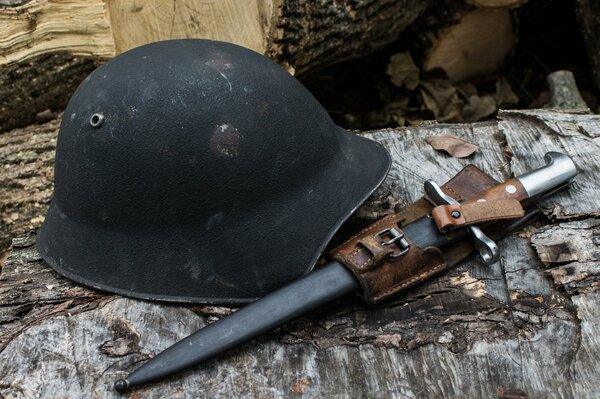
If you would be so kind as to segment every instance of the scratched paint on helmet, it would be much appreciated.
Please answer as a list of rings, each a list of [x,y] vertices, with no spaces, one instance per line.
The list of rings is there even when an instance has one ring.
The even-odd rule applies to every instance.
[[[212,153],[221,158],[234,158],[238,156],[240,147],[240,134],[237,128],[229,124],[224,123],[216,126],[210,139],[209,144]]]

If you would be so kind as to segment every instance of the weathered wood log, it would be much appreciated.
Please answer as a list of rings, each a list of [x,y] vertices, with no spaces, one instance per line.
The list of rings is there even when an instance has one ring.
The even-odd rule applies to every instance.
[[[147,398],[170,397],[347,397],[497,397],[560,398],[598,397],[600,374],[600,342],[595,334],[600,327],[600,304],[597,233],[600,204],[600,147],[600,116],[543,110],[501,112],[497,121],[461,125],[435,124],[366,133],[387,146],[394,160],[391,172],[381,188],[362,209],[362,214],[373,216],[386,213],[421,196],[423,182],[431,177],[441,183],[471,162],[500,180],[543,164],[542,155],[550,149],[565,152],[572,156],[581,171],[572,187],[543,201],[540,207],[548,218],[501,242],[501,261],[487,268],[470,258],[453,270],[407,292],[389,304],[369,308],[357,298],[348,298],[323,308],[227,354],[163,382],[137,389],[132,395]],[[229,312],[228,308],[168,306],[102,294],[79,287],[54,273],[39,257],[32,234],[16,241],[0,276],[0,394],[6,397],[119,397],[111,390],[113,381],[182,337]],[[425,138],[452,133],[481,147],[470,159],[457,159],[431,149]],[[39,126],[36,135],[56,135],[56,122]],[[39,167],[51,174],[51,160]],[[31,211],[43,216],[42,206]]]
[[[280,57],[292,67],[301,70],[313,64],[326,64],[334,60],[344,59],[354,52],[361,53],[394,40],[401,31],[428,6],[428,1],[401,0],[338,2],[328,0],[319,2],[280,0],[254,0],[242,2],[227,0],[215,2],[169,1],[136,1],[92,0],[84,3],[73,0],[57,2],[47,0],[11,1],[2,0],[0,4],[0,65],[12,64],[38,55],[63,51],[73,55],[92,56],[105,59],[127,50],[153,41],[177,38],[202,37],[233,42],[271,56],[276,59]]]
[[[561,70],[549,74],[547,78],[551,94],[551,99],[548,107],[566,110],[579,110],[582,112],[589,113],[590,111],[587,105],[583,99],[578,89],[573,73],[566,70]]]
[[[191,1],[136,0],[120,1],[112,0],[68,1],[32,0],[28,1],[0,0],[0,131],[34,122],[36,113],[46,109],[61,110],[79,82],[84,79],[96,62],[100,62],[126,50],[149,42],[174,38],[208,38],[236,43],[264,54],[284,65],[291,71],[303,72],[347,59],[367,54],[396,39],[403,30],[433,2],[416,0],[360,0],[351,2],[294,0],[227,0],[203,2]]]
[[[76,57],[62,54],[47,54],[34,57],[25,61],[0,67],[0,132],[16,127],[25,126],[38,121],[35,115],[46,110],[56,111],[64,109],[71,95],[83,79],[96,68],[98,62],[87,57]]]
[[[600,256],[597,239],[600,234],[600,221],[595,218],[579,220],[543,227],[532,236],[532,242],[537,251],[540,258],[548,267],[545,271],[551,275],[556,285],[561,286],[570,294],[575,294],[591,292],[600,289]]]
[[[40,226],[52,194],[54,155],[57,134],[59,126],[59,119],[43,125],[33,125],[26,128],[14,130],[0,135],[0,260],[10,244],[11,238],[36,229]]]

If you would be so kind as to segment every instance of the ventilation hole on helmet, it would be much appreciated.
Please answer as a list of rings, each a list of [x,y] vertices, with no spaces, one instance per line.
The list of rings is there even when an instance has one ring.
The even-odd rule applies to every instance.
[[[104,118],[103,114],[99,113],[96,113],[92,115],[90,119],[90,124],[91,126],[96,128],[101,126],[103,122]]]

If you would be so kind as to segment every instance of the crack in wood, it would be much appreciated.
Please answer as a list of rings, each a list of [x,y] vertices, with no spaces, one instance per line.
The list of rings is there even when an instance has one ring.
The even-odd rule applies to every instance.
[[[600,126],[598,116],[564,114],[547,111],[521,111],[526,117],[514,117],[516,110],[494,123],[463,125],[440,124],[366,133],[385,144],[395,161],[387,180],[365,207],[365,216],[387,211],[422,196],[422,179],[433,176],[441,183],[472,162],[499,180],[541,165],[544,150],[566,150],[582,170],[575,188],[543,203],[550,216],[554,205],[561,204],[560,223],[546,220],[500,242],[502,262],[485,268],[473,258],[382,306],[369,307],[356,297],[335,302],[246,345],[175,378],[139,390],[146,398],[201,390],[211,397],[246,395],[282,398],[302,377],[311,382],[305,393],[309,397],[382,393],[386,397],[405,390],[431,396],[494,397],[497,387],[517,387],[531,397],[568,398],[589,396],[598,377],[600,344],[594,336],[600,325],[598,271],[598,220],[594,218],[599,206],[593,197],[600,187],[593,177],[600,169],[600,151],[592,137]],[[52,386],[75,397],[109,395],[111,382],[175,341],[232,311],[223,307],[180,307],[108,296],[78,286],[57,275],[41,261],[34,244],[34,234],[14,241],[11,253],[0,276],[0,370],[15,383],[0,386],[0,395],[45,395]],[[26,148],[56,135],[57,121],[0,137],[0,152],[21,146],[25,165],[34,164],[44,176],[53,160],[43,149],[44,164],[36,163],[36,152]],[[476,152],[470,159],[460,160],[436,153],[424,142],[426,137],[450,132],[494,150]],[[64,357],[64,364],[76,362],[81,377],[67,367],[54,370],[41,367],[53,352]],[[36,168],[11,171],[3,182],[18,182],[36,178]],[[43,204],[51,184],[46,175],[38,185],[29,186],[33,193],[45,193],[33,203]],[[19,212],[36,217],[43,215],[45,206],[31,207],[32,201],[21,201]],[[26,370],[6,359],[18,358],[32,366]],[[578,132],[577,124],[585,124],[588,135]],[[557,126],[556,135],[541,125]],[[354,227],[370,217],[353,219]],[[540,259],[553,260],[545,268]],[[50,342],[40,341],[41,334],[49,338]]]

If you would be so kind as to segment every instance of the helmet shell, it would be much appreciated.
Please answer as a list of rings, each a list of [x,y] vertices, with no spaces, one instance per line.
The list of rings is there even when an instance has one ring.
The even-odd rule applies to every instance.
[[[309,272],[336,230],[382,181],[389,169],[390,157],[381,145],[338,128],[313,96],[283,68],[259,54],[233,44],[207,40],[187,39],[152,43],[121,54],[95,70],[79,87],[64,112],[56,149],[54,197],[37,239],[40,254],[59,273],[94,288],[139,298],[182,302],[235,304],[249,302]]]

